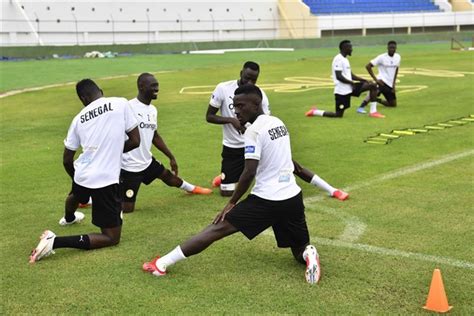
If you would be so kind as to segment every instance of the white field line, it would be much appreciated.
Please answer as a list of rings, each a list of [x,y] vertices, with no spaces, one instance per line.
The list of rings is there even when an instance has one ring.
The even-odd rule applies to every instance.
[[[76,82],[68,82],[64,83],[54,84],[48,85],[28,88],[16,90],[7,91],[7,92],[0,94],[0,99],[11,96],[27,92],[38,91],[51,88],[62,87],[76,84]],[[97,80],[109,80],[129,77],[133,77],[133,76],[137,77],[141,74],[138,73],[136,74],[121,75],[113,76],[109,76],[105,77],[97,78]],[[174,72],[172,71],[161,71],[157,72],[150,72],[153,74],[165,73]]]
[[[311,239],[320,244],[337,247],[341,247],[388,256],[402,257],[452,266],[461,268],[474,269],[474,263],[445,257],[424,254],[373,246],[365,244],[354,243],[365,231],[366,225],[356,217],[341,211],[331,208],[315,204],[325,197],[320,195],[313,197],[309,197],[304,200],[308,209],[318,209],[339,219],[344,222],[346,226],[342,234],[336,240],[312,236]],[[371,180],[350,186],[344,189],[349,192],[370,186],[374,184],[438,166],[449,162],[469,156],[474,154],[474,150],[470,150],[459,153],[447,155],[439,159],[414,165],[381,175]],[[265,230],[264,235],[273,235],[272,230]]]

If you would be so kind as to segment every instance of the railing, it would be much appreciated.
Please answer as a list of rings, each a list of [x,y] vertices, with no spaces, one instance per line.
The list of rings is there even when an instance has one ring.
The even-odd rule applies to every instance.
[[[0,39],[2,46],[43,45],[82,45],[105,44],[193,42],[234,41],[297,38],[311,38],[349,34],[358,34],[363,35],[385,33],[389,34],[434,31],[459,31],[465,29],[473,30],[473,11],[469,12],[394,14],[337,15],[314,17],[288,20],[284,21],[275,15],[271,18],[247,18],[242,15],[233,19],[219,20],[210,13],[208,18],[184,19],[179,15],[174,19],[162,20],[152,19],[147,14],[145,19],[117,19],[112,15],[101,20],[89,19],[78,19],[75,15],[66,19],[43,19],[35,15],[33,19],[28,21],[19,19],[1,19]]]

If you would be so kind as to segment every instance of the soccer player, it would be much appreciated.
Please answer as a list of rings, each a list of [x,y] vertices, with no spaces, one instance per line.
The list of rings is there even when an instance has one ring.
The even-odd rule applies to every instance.
[[[41,235],[39,243],[32,253],[29,262],[33,263],[53,253],[54,249],[63,248],[93,249],[112,246],[118,244],[120,240],[122,223],[120,194],[119,193],[119,181],[122,153],[127,152],[139,146],[140,142],[140,135],[138,129],[138,123],[126,99],[122,98],[104,97],[101,89],[91,79],[85,79],[77,82],[76,89],[79,98],[85,107],[73,119],[64,143],[63,164],[68,175],[73,179],[72,186],[72,194],[68,196],[65,219],[68,223],[75,220],[74,213],[79,203],[86,203],[92,196],[92,223],[101,229],[101,233],[93,233],[73,236],[57,237],[52,231],[47,230]],[[82,154],[74,161],[75,152],[82,146]]]
[[[221,174],[213,179],[213,186],[220,186],[220,192],[222,196],[231,196],[236,186],[236,184],[244,168],[244,135],[245,127],[240,124],[235,114],[233,100],[235,90],[240,86],[247,84],[256,84],[260,72],[260,68],[258,64],[251,61],[246,61],[240,73],[240,79],[219,83],[212,94],[206,114],[206,121],[210,123],[223,125],[223,143],[221,169]],[[270,112],[268,99],[262,89],[262,106],[264,113],[269,114]],[[221,115],[216,115],[219,110]]]
[[[377,94],[377,88],[375,83],[367,81],[367,80],[352,73],[350,64],[347,56],[351,56],[352,52],[352,43],[348,40],[342,40],[339,45],[340,53],[334,57],[332,64],[332,75],[335,86],[334,90],[335,98],[335,112],[320,110],[314,107],[305,113],[306,117],[314,116],[335,117],[342,118],[345,110],[350,107],[351,97],[359,97],[362,92],[366,91],[370,91],[370,117],[379,118],[383,118],[384,116],[377,112],[377,104],[376,100]]]
[[[148,185],[156,179],[159,179],[169,186],[180,188],[189,193],[198,194],[211,194],[212,190],[193,185],[178,177],[178,166],[174,156],[167,146],[157,130],[157,110],[155,106],[151,104],[151,100],[156,100],[159,92],[159,84],[156,78],[152,74],[146,73],[142,73],[137,80],[138,93],[137,97],[129,101],[131,107],[135,115],[139,122],[139,128],[141,141],[140,147],[124,154],[122,159],[121,186],[124,213],[129,213],[134,211],[137,196],[141,183]],[[172,171],[167,169],[152,156],[151,149],[152,144],[159,150],[169,158]]]
[[[388,107],[395,107],[397,106],[395,85],[401,60],[401,56],[396,52],[397,44],[394,40],[388,42],[387,47],[387,53],[381,54],[369,62],[366,66],[366,68],[371,77],[375,80],[378,86],[378,95],[383,94],[386,100],[383,100],[377,97],[376,101]],[[377,77],[373,71],[373,67],[378,67],[379,72]],[[367,104],[366,98],[359,109]]]
[[[296,183],[293,173],[294,166],[291,156],[290,136],[284,123],[279,119],[269,115],[265,115],[261,105],[263,95],[258,87],[252,84],[245,84],[236,89],[233,105],[236,116],[243,127],[248,122],[253,124],[245,131],[245,166],[232,197],[220,213],[215,217],[214,221],[201,232],[180,245],[164,256],[143,264],[143,269],[157,276],[165,275],[168,267],[188,257],[199,253],[216,241],[239,231],[243,233],[248,239],[252,239],[271,226],[274,232],[278,247],[290,248],[296,260],[306,265],[305,279],[312,284],[318,282],[321,274],[319,256],[315,247],[309,244],[309,234],[305,219],[304,207],[301,189]],[[238,202],[250,186],[255,177],[255,184],[249,196],[239,203]]]

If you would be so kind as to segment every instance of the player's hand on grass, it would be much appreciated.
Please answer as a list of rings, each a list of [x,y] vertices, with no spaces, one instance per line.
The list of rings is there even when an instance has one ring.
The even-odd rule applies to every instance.
[[[230,203],[227,203],[223,210],[219,213],[218,213],[213,222],[213,224],[217,224],[220,222],[224,221],[226,215],[235,205],[235,204],[228,202]]]
[[[171,169],[174,174],[174,175],[178,176],[178,166],[176,161],[173,157],[171,160],[170,158],[170,165]]]

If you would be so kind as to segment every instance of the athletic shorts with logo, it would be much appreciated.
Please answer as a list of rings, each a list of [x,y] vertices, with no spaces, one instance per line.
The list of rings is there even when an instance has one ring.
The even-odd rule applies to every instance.
[[[378,95],[383,94],[386,100],[389,101],[396,100],[396,95],[397,94],[393,93],[392,88],[385,84],[386,85],[380,86],[382,85],[378,85],[378,91],[379,91]]]
[[[152,156],[152,161],[149,166],[145,169],[139,172],[132,172],[122,169],[120,176],[120,186],[122,201],[125,202],[135,202],[136,200],[141,183],[148,185],[161,175],[166,168]]]
[[[230,184],[237,183],[244,169],[245,163],[244,152],[244,148],[233,148],[224,146],[221,154],[222,160],[221,167],[221,171],[223,175],[221,183],[224,184]]]
[[[335,106],[336,112],[345,110],[351,106],[351,97],[359,97],[362,92],[362,87],[363,83],[362,82],[358,82],[354,84],[353,88],[353,92],[345,95],[335,94]]]
[[[88,203],[89,199],[92,198],[92,224],[101,228],[110,228],[117,227],[122,225],[122,216],[121,214],[122,210],[119,186],[118,184],[114,184],[101,188],[91,189],[79,185],[73,181],[71,192],[78,201],[82,204]]]
[[[305,217],[302,193],[301,190],[297,195],[286,200],[278,201],[267,200],[251,194],[245,199],[239,203],[226,215],[225,219],[251,240],[269,227],[273,228],[278,247],[282,248],[291,247],[299,247],[305,245],[309,242],[309,235]]]

